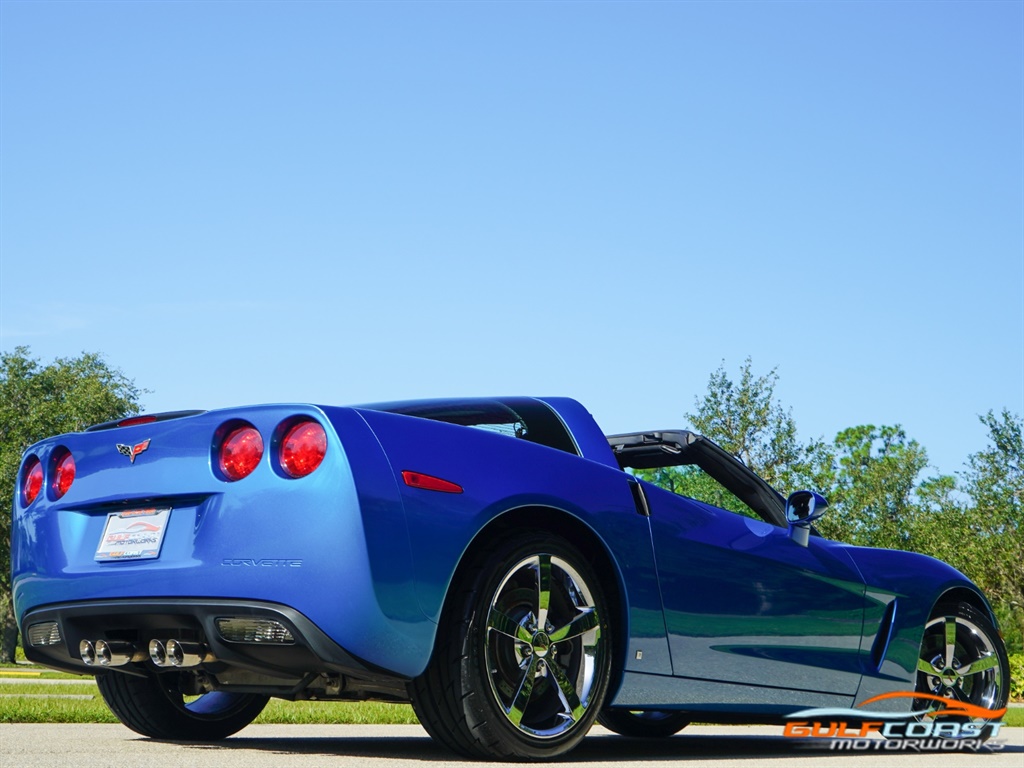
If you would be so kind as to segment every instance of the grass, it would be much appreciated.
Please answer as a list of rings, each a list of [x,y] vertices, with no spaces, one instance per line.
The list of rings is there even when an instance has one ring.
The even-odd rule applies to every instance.
[[[118,723],[117,719],[105,705],[95,686],[68,685],[64,686],[50,685],[0,685],[0,723]],[[68,699],[55,697],[64,695],[79,696],[92,695],[89,699]]]
[[[0,684],[0,723],[118,723],[117,719],[108,710],[90,677],[51,671],[41,667],[18,665],[0,667],[0,678],[15,678],[27,682],[16,684]],[[410,705],[369,702],[291,702],[273,699],[255,722],[269,724],[409,724],[418,722]],[[1002,719],[1006,727],[1024,727],[1024,708],[1010,708]],[[59,698],[70,695],[77,698]]]
[[[1007,712],[1003,719],[1003,721],[1007,727],[1024,727],[1024,708],[1010,708]]]
[[[255,722],[260,723],[287,724],[416,724],[418,721],[410,705],[373,702],[291,702],[274,699],[270,702],[267,707]]]
[[[18,684],[0,684],[0,723],[115,723],[119,722],[106,706],[97,688],[90,678],[23,665],[0,667],[0,678],[11,678],[26,681]],[[372,702],[292,702],[273,699],[255,722],[279,724],[413,724],[418,722],[411,707],[407,705]]]

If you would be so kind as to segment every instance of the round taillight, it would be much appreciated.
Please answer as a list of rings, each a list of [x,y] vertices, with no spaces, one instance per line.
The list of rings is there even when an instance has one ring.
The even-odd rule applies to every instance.
[[[58,499],[64,496],[70,488],[76,476],[76,464],[72,454],[65,449],[55,462],[54,467],[53,489],[55,495]]]
[[[25,506],[32,504],[39,494],[42,488],[43,482],[43,470],[40,460],[35,456],[31,456],[26,463],[23,469],[22,495]]]
[[[280,456],[280,463],[283,470],[289,477],[296,478],[307,476],[318,468],[323,460],[327,447],[327,437],[324,429],[319,423],[312,421],[302,421],[289,428],[281,443]]]
[[[263,456],[264,446],[262,438],[258,430],[251,426],[243,426],[235,429],[229,433],[222,443],[219,453],[219,467],[224,476],[231,481],[237,481],[251,474],[259,464]]]

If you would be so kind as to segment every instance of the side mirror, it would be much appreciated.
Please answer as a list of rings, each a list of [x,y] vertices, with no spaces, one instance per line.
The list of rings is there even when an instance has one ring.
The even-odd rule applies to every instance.
[[[820,518],[824,513],[828,505],[827,500],[818,493],[807,490],[793,492],[789,497],[786,506],[786,518],[790,525],[790,536],[796,543],[806,547],[808,543],[811,522]]]

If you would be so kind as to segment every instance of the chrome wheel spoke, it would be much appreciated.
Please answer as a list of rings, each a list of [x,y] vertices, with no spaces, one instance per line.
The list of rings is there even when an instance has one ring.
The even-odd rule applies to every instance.
[[[538,557],[537,584],[537,609],[536,613],[538,630],[545,631],[550,604],[551,572],[551,556],[543,554]]]
[[[574,722],[580,719],[584,713],[586,708],[581,703],[573,685],[559,664],[551,663],[546,667],[553,675],[558,686],[559,698],[565,708],[567,716]]]
[[[569,623],[551,633],[550,637],[551,643],[556,643],[575,638],[586,633],[599,626],[599,618],[596,609],[592,608],[586,608]]]
[[[507,711],[507,716],[516,726],[520,725],[532,695],[537,666],[537,657],[531,657],[517,691],[510,706]]]
[[[956,634],[957,623],[955,617],[946,617],[945,622],[945,669],[951,669],[955,658]]]
[[[525,643],[530,643],[532,639],[532,635],[524,627],[496,608],[492,607],[489,613],[487,623],[487,628],[506,636]]]
[[[985,656],[963,667],[957,671],[959,675],[964,676],[976,674],[995,668],[999,665],[999,661],[998,656],[994,655]]]
[[[930,675],[937,675],[941,673],[941,670],[936,668],[931,662],[923,658],[918,660],[917,667],[917,671]]]

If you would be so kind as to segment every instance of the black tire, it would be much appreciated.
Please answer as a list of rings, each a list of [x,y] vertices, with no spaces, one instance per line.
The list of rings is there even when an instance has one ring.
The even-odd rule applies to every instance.
[[[240,730],[252,722],[262,711],[269,699],[263,695],[216,692],[205,693],[187,703],[177,687],[177,674],[153,675],[143,678],[120,673],[107,673],[97,676],[97,685],[107,705],[124,725],[143,736],[166,740],[213,741],[222,739]]]
[[[689,713],[670,711],[637,711],[621,709],[605,709],[597,718],[599,724],[620,735],[637,738],[662,738],[671,736],[690,724]]]
[[[421,722],[434,739],[455,751],[474,758],[523,760],[552,758],[570,751],[584,737],[602,708],[611,672],[611,636],[609,626],[609,606],[596,573],[576,547],[541,531],[498,542],[493,549],[479,552],[460,579],[442,617],[433,657],[425,673],[410,684],[410,699]]]
[[[919,656],[915,693],[941,697],[945,700],[973,705],[990,710],[1001,710],[1007,705],[1010,682],[1009,662],[1004,644],[993,624],[984,614],[967,603],[939,603],[926,625]],[[912,702],[915,711],[934,709],[937,701],[923,697]],[[965,723],[972,718],[949,716],[940,719]],[[990,735],[990,729],[985,729],[982,740]]]

